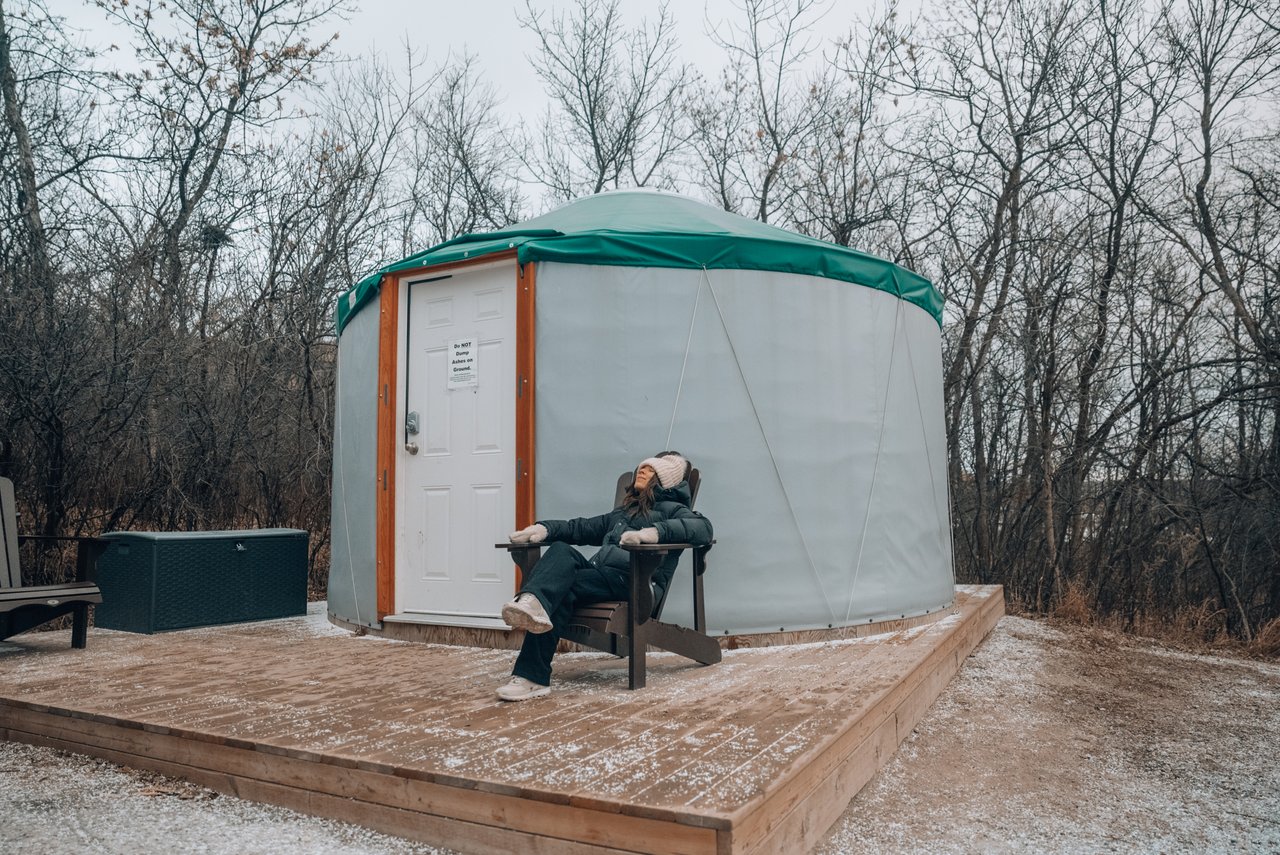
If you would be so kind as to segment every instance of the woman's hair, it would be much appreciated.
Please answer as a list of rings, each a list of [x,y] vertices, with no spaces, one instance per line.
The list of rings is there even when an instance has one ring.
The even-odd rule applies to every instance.
[[[630,516],[639,516],[647,519],[655,501],[654,494],[659,482],[655,476],[649,482],[643,490],[637,490],[633,483],[627,486],[621,508]],[[692,464],[686,459],[682,480],[687,480],[692,470]],[[653,456],[660,458],[670,456],[682,456],[679,452],[668,450],[659,453]]]

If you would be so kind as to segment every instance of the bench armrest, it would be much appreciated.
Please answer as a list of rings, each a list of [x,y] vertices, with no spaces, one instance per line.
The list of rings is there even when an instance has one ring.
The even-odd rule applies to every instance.
[[[35,535],[18,535],[19,544],[26,542],[46,542],[73,541],[77,542],[76,567],[76,582],[96,581],[96,568],[98,559],[110,545],[111,541],[97,536],[57,536]]]

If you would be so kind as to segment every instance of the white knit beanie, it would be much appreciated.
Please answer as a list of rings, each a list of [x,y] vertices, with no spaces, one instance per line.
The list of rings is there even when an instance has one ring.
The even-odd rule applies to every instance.
[[[685,479],[685,473],[688,463],[683,457],[676,455],[662,457],[652,457],[644,460],[636,467],[637,471],[641,466],[648,465],[653,468],[661,486],[668,489],[676,486]]]

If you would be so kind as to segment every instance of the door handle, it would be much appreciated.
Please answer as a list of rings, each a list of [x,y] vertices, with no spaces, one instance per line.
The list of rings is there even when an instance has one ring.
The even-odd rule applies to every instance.
[[[412,455],[416,455],[419,449],[417,444],[413,442],[407,442],[405,445],[405,449],[408,453]]]

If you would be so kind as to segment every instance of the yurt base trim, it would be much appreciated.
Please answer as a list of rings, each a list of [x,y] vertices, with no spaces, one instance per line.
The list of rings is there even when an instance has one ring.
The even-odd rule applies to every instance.
[[[506,627],[478,627],[460,622],[451,624],[441,620],[429,620],[422,616],[391,615],[384,618],[381,627],[365,627],[330,613],[329,621],[335,625],[354,632],[401,641],[499,649],[519,649],[523,635]],[[800,629],[758,633],[728,633],[714,636],[723,650],[771,647],[784,645],[817,643],[867,637],[927,625],[958,612],[954,602],[942,608],[923,613],[834,628]],[[589,650],[567,641],[561,641],[560,652]]]
[[[957,609],[950,619],[871,640],[770,651],[739,650],[714,669],[664,665],[652,672],[648,690],[628,693],[615,665],[596,657],[575,659],[549,698],[505,705],[491,696],[506,658],[478,651],[420,653],[401,645],[374,645],[296,621],[219,628],[213,645],[208,630],[182,631],[159,637],[100,631],[86,651],[66,651],[66,632],[24,635],[14,656],[40,658],[40,669],[19,668],[0,673],[0,738],[50,746],[185,778],[219,791],[471,853],[678,853],[682,855],[766,855],[810,852],[915,727],[967,657],[1005,613],[999,586],[957,588]],[[373,672],[387,681],[373,697],[359,677]]]

